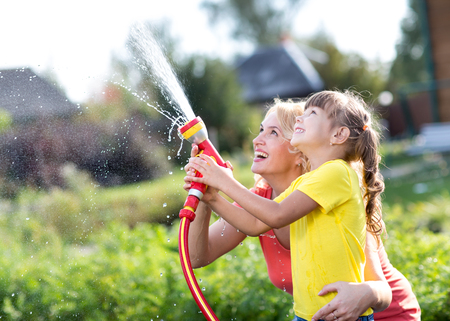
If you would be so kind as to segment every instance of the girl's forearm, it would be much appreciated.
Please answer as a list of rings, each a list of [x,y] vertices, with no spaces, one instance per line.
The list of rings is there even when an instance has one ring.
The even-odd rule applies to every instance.
[[[250,191],[236,180],[234,180],[220,188],[221,191],[241,206],[247,214],[252,215],[258,221],[260,221],[270,228],[279,228],[288,224],[280,224],[281,220],[277,219],[277,214],[281,214],[280,209],[280,205],[272,200],[266,199],[255,194]],[[217,206],[215,205],[211,204],[211,206]],[[213,210],[216,211],[213,207]]]
[[[215,213],[222,217],[226,221],[241,232],[247,235],[252,236],[257,236],[268,231],[272,228],[256,218],[242,208],[236,206],[231,203],[224,198],[220,196],[209,203],[209,205]],[[254,195],[254,194],[246,189],[250,194]]]

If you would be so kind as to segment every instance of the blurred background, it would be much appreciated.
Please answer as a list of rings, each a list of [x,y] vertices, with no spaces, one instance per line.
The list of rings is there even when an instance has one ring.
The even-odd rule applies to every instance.
[[[450,40],[446,34],[450,25],[450,2],[443,0],[360,1],[356,0],[289,0],[267,1],[242,0],[134,1],[119,4],[104,1],[68,3],[57,1],[20,1],[7,4],[0,22],[2,50],[0,57],[0,226],[2,241],[0,253],[0,317],[10,320],[68,320],[177,319],[202,320],[182,276],[177,256],[177,216],[187,193],[181,188],[190,144],[183,144],[171,128],[173,123],[155,109],[173,111],[173,99],[164,94],[150,71],[139,64],[146,59],[129,35],[136,22],[145,24],[152,31],[171,65],[195,114],[203,118],[215,147],[236,166],[235,176],[251,188],[252,143],[266,109],[274,98],[302,98],[322,89],[352,89],[361,93],[383,126],[382,171],[385,178],[384,211],[389,237],[384,241],[392,263],[409,279],[421,305],[424,320],[450,320],[450,235],[450,175]],[[249,240],[233,254],[200,271],[206,297],[218,316],[230,319],[292,320],[291,299],[275,290],[267,279],[263,258],[254,240]],[[255,282],[264,282],[257,294],[250,284]],[[233,283],[224,273],[233,274]]]

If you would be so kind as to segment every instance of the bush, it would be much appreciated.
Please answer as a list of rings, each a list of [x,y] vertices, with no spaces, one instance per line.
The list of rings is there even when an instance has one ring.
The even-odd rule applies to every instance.
[[[397,205],[386,208],[385,220],[389,237],[384,241],[391,263],[404,274],[411,284],[422,310],[422,320],[450,320],[450,234],[449,225],[450,221],[449,214],[450,197],[444,193],[424,202],[411,203],[407,206]]]
[[[73,166],[65,167],[65,178],[70,188],[66,189],[54,188],[48,192],[30,189],[22,191],[18,196],[16,201],[4,200],[4,212],[10,219],[10,226],[14,228],[22,223],[25,218],[31,218],[46,228],[54,229],[65,242],[72,243],[85,243],[89,235],[112,222],[122,222],[132,227],[140,222],[155,222],[170,225],[177,216],[184,203],[187,193],[182,189],[181,182],[183,182],[184,170],[157,180],[143,182],[111,188],[101,187],[91,180],[88,174],[78,171]]]
[[[441,234],[434,234],[425,230],[417,231],[414,233],[409,233],[399,230],[390,231],[390,237],[385,243],[388,254],[391,262],[396,268],[402,272],[412,285],[413,290],[419,302],[422,312],[422,320],[426,321],[430,320],[450,320],[450,236]]]
[[[2,242],[0,253],[1,270],[0,279],[0,317],[9,320],[177,320],[204,320],[186,284],[178,258],[177,239],[177,229],[159,225],[141,224],[130,230],[126,225],[113,223],[99,233],[91,234],[89,247],[61,246],[61,242],[56,233],[46,232],[52,237],[38,237],[38,232],[42,227],[38,225],[23,227],[22,234],[28,234],[27,238],[17,239],[12,236],[18,231],[7,233],[9,242]],[[289,315],[292,304],[290,296],[275,289],[268,280],[261,251],[257,247],[257,239],[248,241],[215,264],[197,271],[200,286],[204,288],[204,295],[220,319],[291,320]]]

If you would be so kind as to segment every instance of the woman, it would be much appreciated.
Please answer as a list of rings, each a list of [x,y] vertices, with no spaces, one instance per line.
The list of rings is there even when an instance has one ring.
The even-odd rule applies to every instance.
[[[401,318],[405,315],[411,315],[418,314],[419,308],[416,300],[410,289],[403,290],[405,285],[409,285],[404,277],[390,265],[383,247],[378,252],[376,239],[368,233],[365,252],[367,259],[366,267],[364,273],[366,282],[360,284],[337,282],[326,286],[318,295],[324,295],[330,292],[339,292],[334,300],[321,309],[314,315],[313,319],[336,320],[356,320],[359,315],[370,307],[377,311],[384,310],[391,302],[391,290],[384,276],[384,272],[397,283],[402,283],[399,292],[397,287],[394,293],[394,305],[384,312],[384,316],[391,318],[396,315],[402,315],[397,319],[406,320],[414,320],[418,318]],[[275,100],[274,106],[268,111],[260,129],[260,134],[253,140],[255,155],[251,171],[259,175],[253,191],[261,196],[273,199],[287,188],[291,182],[307,171],[307,164],[299,151],[293,151],[289,143],[293,130],[295,118],[303,113],[302,103],[286,102]],[[209,264],[222,255],[230,251],[243,241],[247,235],[259,237],[268,268],[269,277],[273,284],[283,290],[292,294],[292,283],[289,244],[289,226],[279,229],[273,229],[262,235],[252,235],[251,231],[238,231],[227,222],[220,220],[209,226],[211,210],[201,201],[196,212],[196,219],[191,225],[189,233],[189,249],[191,256],[191,263],[194,268]],[[405,302],[411,302],[411,307],[406,309],[398,308]],[[384,263],[383,270],[380,261],[381,256]],[[197,150],[194,145],[192,153],[196,154]],[[187,179],[186,190],[190,186]],[[207,197],[213,190],[203,196]],[[379,320],[376,313],[374,319]],[[185,170],[189,170],[188,164]]]

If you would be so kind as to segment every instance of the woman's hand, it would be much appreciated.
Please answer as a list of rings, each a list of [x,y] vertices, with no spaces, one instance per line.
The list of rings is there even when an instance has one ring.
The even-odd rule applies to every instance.
[[[341,321],[355,321],[372,305],[372,291],[368,285],[364,283],[351,283],[339,281],[339,282],[332,283],[325,286],[323,288],[319,293],[320,296],[333,292],[337,292],[336,297],[326,305],[319,310],[312,318],[312,321],[321,319],[328,321],[332,321],[336,320]]]

